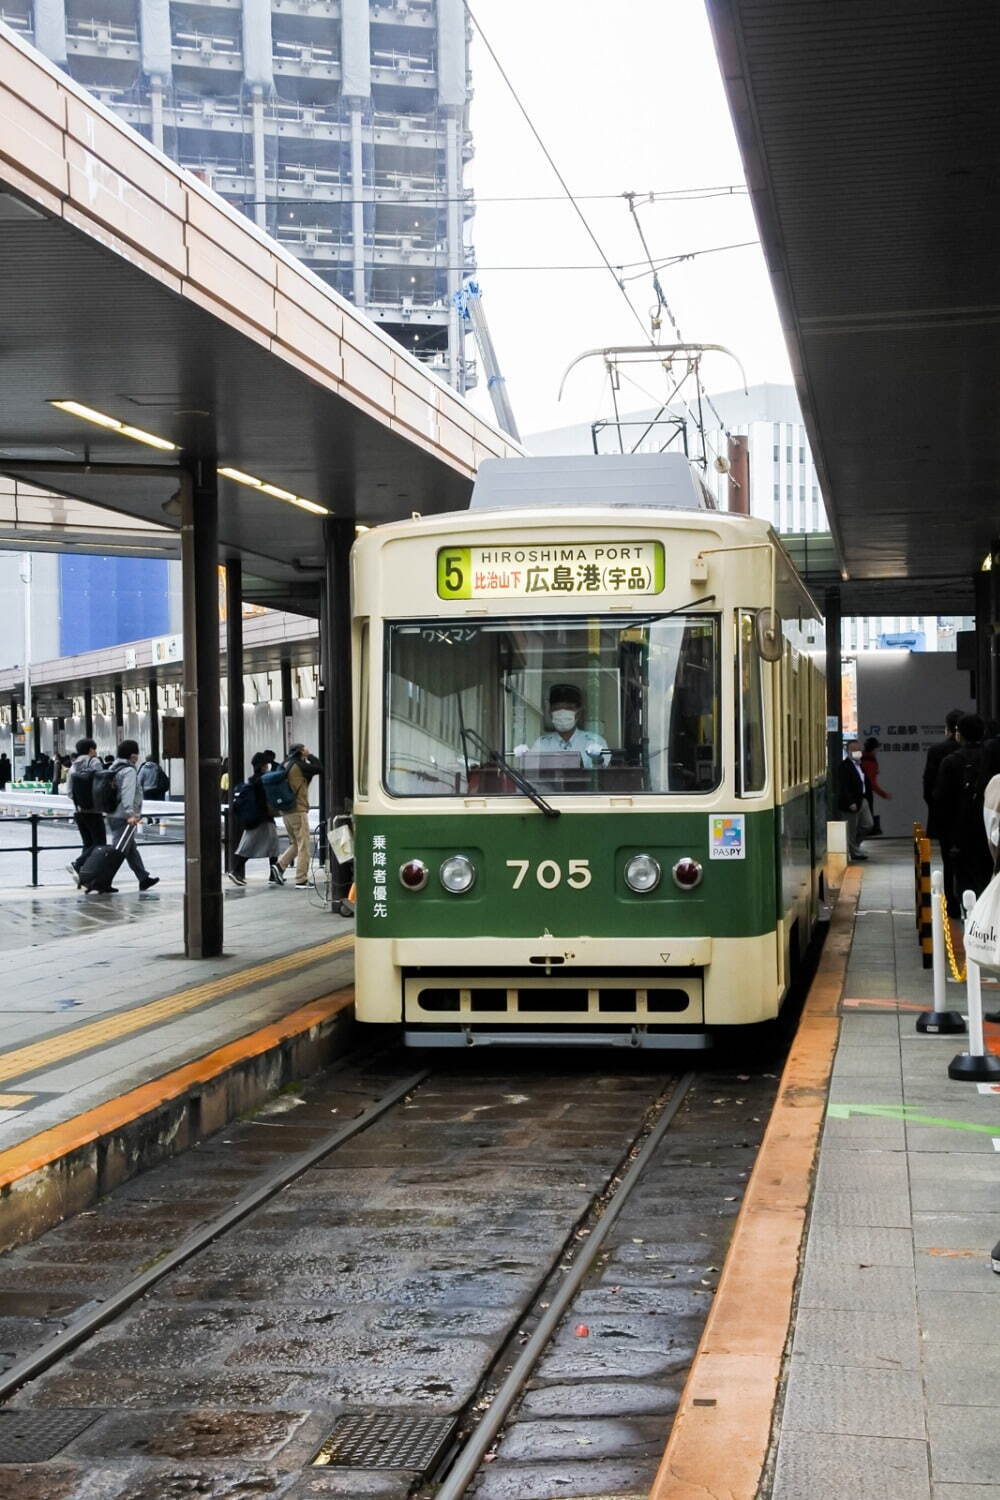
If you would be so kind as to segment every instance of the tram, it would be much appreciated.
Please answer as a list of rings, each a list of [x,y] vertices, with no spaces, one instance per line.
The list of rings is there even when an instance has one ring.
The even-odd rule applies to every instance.
[[[426,1046],[589,1044],[641,1048],[706,1047],[714,1032],[776,1018],[818,916],[825,845],[825,698],[820,617],[771,528],[758,519],[718,511],[699,475],[680,453],[586,458],[489,460],[480,469],[469,510],[385,525],[360,536],[353,553],[353,639],[355,699],[356,1015],[361,1022],[402,1024],[407,1045]]]

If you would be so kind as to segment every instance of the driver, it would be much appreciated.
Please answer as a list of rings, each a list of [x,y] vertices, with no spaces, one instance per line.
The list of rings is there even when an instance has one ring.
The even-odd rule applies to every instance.
[[[583,696],[579,688],[572,684],[554,684],[549,691],[549,718],[553,726],[552,731],[544,733],[537,738],[531,748],[535,752],[578,752],[582,767],[589,768],[605,764],[609,758],[609,748],[605,739],[599,734],[580,727],[583,716]]]

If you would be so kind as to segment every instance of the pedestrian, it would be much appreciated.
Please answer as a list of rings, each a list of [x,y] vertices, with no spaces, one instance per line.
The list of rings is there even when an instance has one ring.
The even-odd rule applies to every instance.
[[[945,716],[945,737],[930,747],[927,753],[923,775],[923,794],[927,809],[927,819],[925,831],[929,837],[940,837],[938,823],[934,803],[934,794],[938,773],[944,759],[956,750],[957,742],[955,737],[958,723],[963,716],[963,711],[959,709],[951,709]]]
[[[81,836],[82,846],[80,855],[65,867],[78,888],[81,884],[80,870],[92,848],[106,843],[104,816],[94,809],[93,790],[94,773],[103,769],[103,765],[96,752],[96,741],[86,736],[76,741],[76,755],[71,764],[67,781],[67,792],[75,807],[74,820]]]
[[[144,798],[155,800],[164,800],[169,790],[169,778],[165,770],[154,757],[150,754],[139,768],[138,773],[139,784],[142,788]],[[146,821],[151,825],[155,823],[159,825],[160,819],[149,816]]]
[[[848,856],[852,862],[869,858],[860,848],[859,820],[867,789],[867,782],[861,766],[862,750],[860,741],[853,739],[847,742],[844,758],[840,764],[838,772],[838,807],[847,825]]]
[[[964,715],[961,709],[952,709],[945,715],[945,737],[930,747],[927,753],[923,775],[923,796],[927,808],[925,832],[927,836],[938,840],[942,859],[944,888],[946,893],[950,892],[954,883],[954,875],[950,851],[941,835],[942,823],[940,815],[935,805],[935,790],[938,774],[945,758],[957,749],[956,732],[959,721]]]
[[[880,746],[880,742],[874,735],[865,739],[860,764],[867,782],[866,799],[872,819],[872,827],[868,836],[876,837],[882,834],[880,818],[874,811],[874,795],[890,801],[893,795],[885,790],[879,785],[879,764],[876,752]]]
[[[5,751],[0,756],[0,791],[3,791],[10,782],[12,778],[12,769],[11,762]]]
[[[169,778],[163,768],[150,753],[137,771],[139,783],[143,790],[144,797],[148,797],[153,800],[162,800],[169,788]]]
[[[309,784],[313,776],[321,770],[320,763],[302,743],[291,745],[285,764],[289,786],[294,797],[294,806],[282,814],[284,826],[289,839],[289,846],[277,862],[282,873],[295,863],[295,889],[304,889],[308,887],[310,855],[308,816],[309,812]]]
[[[984,823],[983,742],[986,724],[978,714],[966,714],[959,719],[955,734],[957,749],[942,760],[934,787],[934,806],[940,822],[941,849],[948,848],[950,884],[945,887],[949,915],[957,919],[963,916],[962,895],[967,888],[979,895],[992,876],[993,863]]]
[[[269,882],[275,885],[284,885],[284,874],[278,862],[279,844],[274,814],[267,803],[261,778],[273,768],[273,758],[269,752],[258,752],[251,758],[252,774],[248,781],[234,791],[234,807],[243,831],[238,845],[232,857],[229,879],[237,886],[246,886],[246,867],[249,859],[266,858],[269,862]]]
[[[136,827],[140,824],[143,793],[138,774],[139,746],[135,740],[124,740],[119,744],[117,756],[109,769],[114,775],[117,793],[117,803],[114,812],[108,815],[107,824],[112,843],[117,843],[129,825]],[[159,882],[159,877],[151,876],[145,867],[133,836],[126,849],[125,859],[137,879],[140,891],[146,891]]]

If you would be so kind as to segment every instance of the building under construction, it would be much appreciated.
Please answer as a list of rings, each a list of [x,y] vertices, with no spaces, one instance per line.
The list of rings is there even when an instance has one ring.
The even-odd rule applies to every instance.
[[[461,392],[472,383],[472,367],[464,358],[463,324],[452,300],[474,262],[463,231],[473,207],[463,185],[463,170],[473,151],[468,126],[468,30],[461,0],[101,0],[1,0],[0,20],[19,32],[146,137],[251,218]]]

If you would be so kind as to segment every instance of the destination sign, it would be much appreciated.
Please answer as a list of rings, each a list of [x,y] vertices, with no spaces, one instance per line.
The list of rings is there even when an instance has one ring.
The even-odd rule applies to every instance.
[[[463,599],[594,596],[640,596],[662,593],[665,583],[664,545],[657,541],[607,541],[597,542],[539,542],[478,547],[447,547],[437,552],[437,594],[440,599]]]

